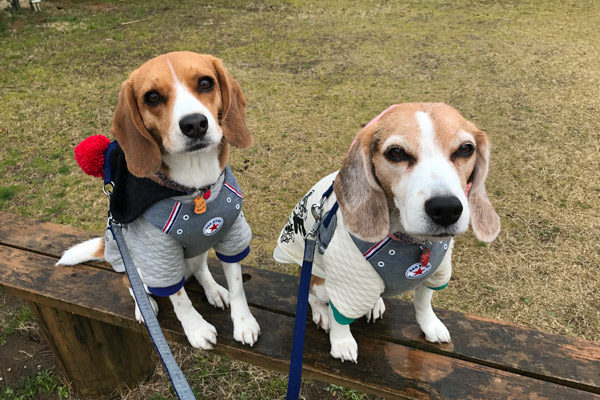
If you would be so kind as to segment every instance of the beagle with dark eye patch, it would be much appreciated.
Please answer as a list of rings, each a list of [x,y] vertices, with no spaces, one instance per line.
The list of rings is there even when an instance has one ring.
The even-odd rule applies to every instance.
[[[340,169],[319,181],[297,205],[280,235],[273,257],[279,262],[302,264],[305,232],[311,229],[316,219],[310,210],[323,201],[322,222],[319,229],[309,297],[314,322],[329,333],[332,357],[357,362],[358,348],[348,326],[353,320],[362,316],[374,321],[382,317],[385,307],[382,297],[393,296],[415,289],[414,302],[417,321],[427,340],[433,342],[450,342],[450,333],[432,310],[431,299],[434,291],[442,289],[448,284],[451,274],[451,254],[455,236],[466,231],[470,222],[475,235],[482,241],[492,242],[500,231],[500,220],[488,199],[484,183],[488,172],[490,149],[485,133],[461,116],[454,108],[442,103],[396,104],[383,112],[358,133]]]
[[[210,304],[222,308],[230,306],[236,340],[252,346],[257,340],[260,329],[247,304],[243,286],[240,262],[249,252],[251,232],[241,209],[243,195],[227,163],[229,145],[245,148],[252,144],[253,138],[246,125],[245,99],[238,84],[216,57],[189,52],[173,52],[151,59],[133,72],[122,85],[112,124],[111,132],[120,145],[110,153],[111,176],[115,181],[115,189],[110,201],[110,213],[118,222],[126,224],[124,235],[136,266],[148,293],[170,298],[187,337],[194,347],[209,349],[216,345],[216,329],[195,310],[182,285],[192,274],[201,283]],[[114,238],[107,232],[104,238],[93,239],[68,249],[57,264],[71,265],[94,259],[105,259],[118,271],[125,271]],[[207,253],[212,247],[222,262],[229,291],[216,283],[207,267]],[[136,304],[136,319],[143,321]],[[154,311],[158,312],[156,302],[152,300]]]

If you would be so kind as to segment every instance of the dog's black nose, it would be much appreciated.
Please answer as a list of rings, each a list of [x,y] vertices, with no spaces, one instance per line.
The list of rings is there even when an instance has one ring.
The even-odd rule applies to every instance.
[[[457,197],[451,196],[441,196],[437,197],[433,197],[425,202],[425,210],[427,214],[435,223],[444,227],[448,227],[457,221],[461,216],[463,209],[462,203]]]
[[[184,117],[179,121],[179,125],[182,133],[187,136],[191,138],[199,138],[206,134],[208,127],[208,119],[203,115],[198,113],[194,113]]]

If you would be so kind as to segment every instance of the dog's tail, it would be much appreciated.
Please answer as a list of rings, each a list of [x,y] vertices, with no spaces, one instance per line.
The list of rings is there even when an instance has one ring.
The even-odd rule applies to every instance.
[[[57,265],[73,265],[92,260],[104,260],[104,254],[105,242],[104,238],[95,238],[76,245],[67,250],[62,256],[56,264]]]

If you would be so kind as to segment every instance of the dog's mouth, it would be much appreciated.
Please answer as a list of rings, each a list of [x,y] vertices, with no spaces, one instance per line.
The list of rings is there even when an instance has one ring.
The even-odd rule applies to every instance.
[[[207,148],[213,145],[214,144],[208,141],[203,140],[186,146],[184,152],[189,153],[202,150]]]

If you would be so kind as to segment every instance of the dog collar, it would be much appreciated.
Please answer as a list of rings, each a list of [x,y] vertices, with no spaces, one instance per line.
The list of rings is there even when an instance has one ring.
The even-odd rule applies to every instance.
[[[177,182],[171,179],[166,175],[159,171],[155,171],[155,176],[159,179],[160,183],[169,188],[189,195],[196,193],[204,193],[208,191],[214,184],[208,185],[200,188],[196,188],[188,187]],[[225,172],[223,171],[221,175]]]

